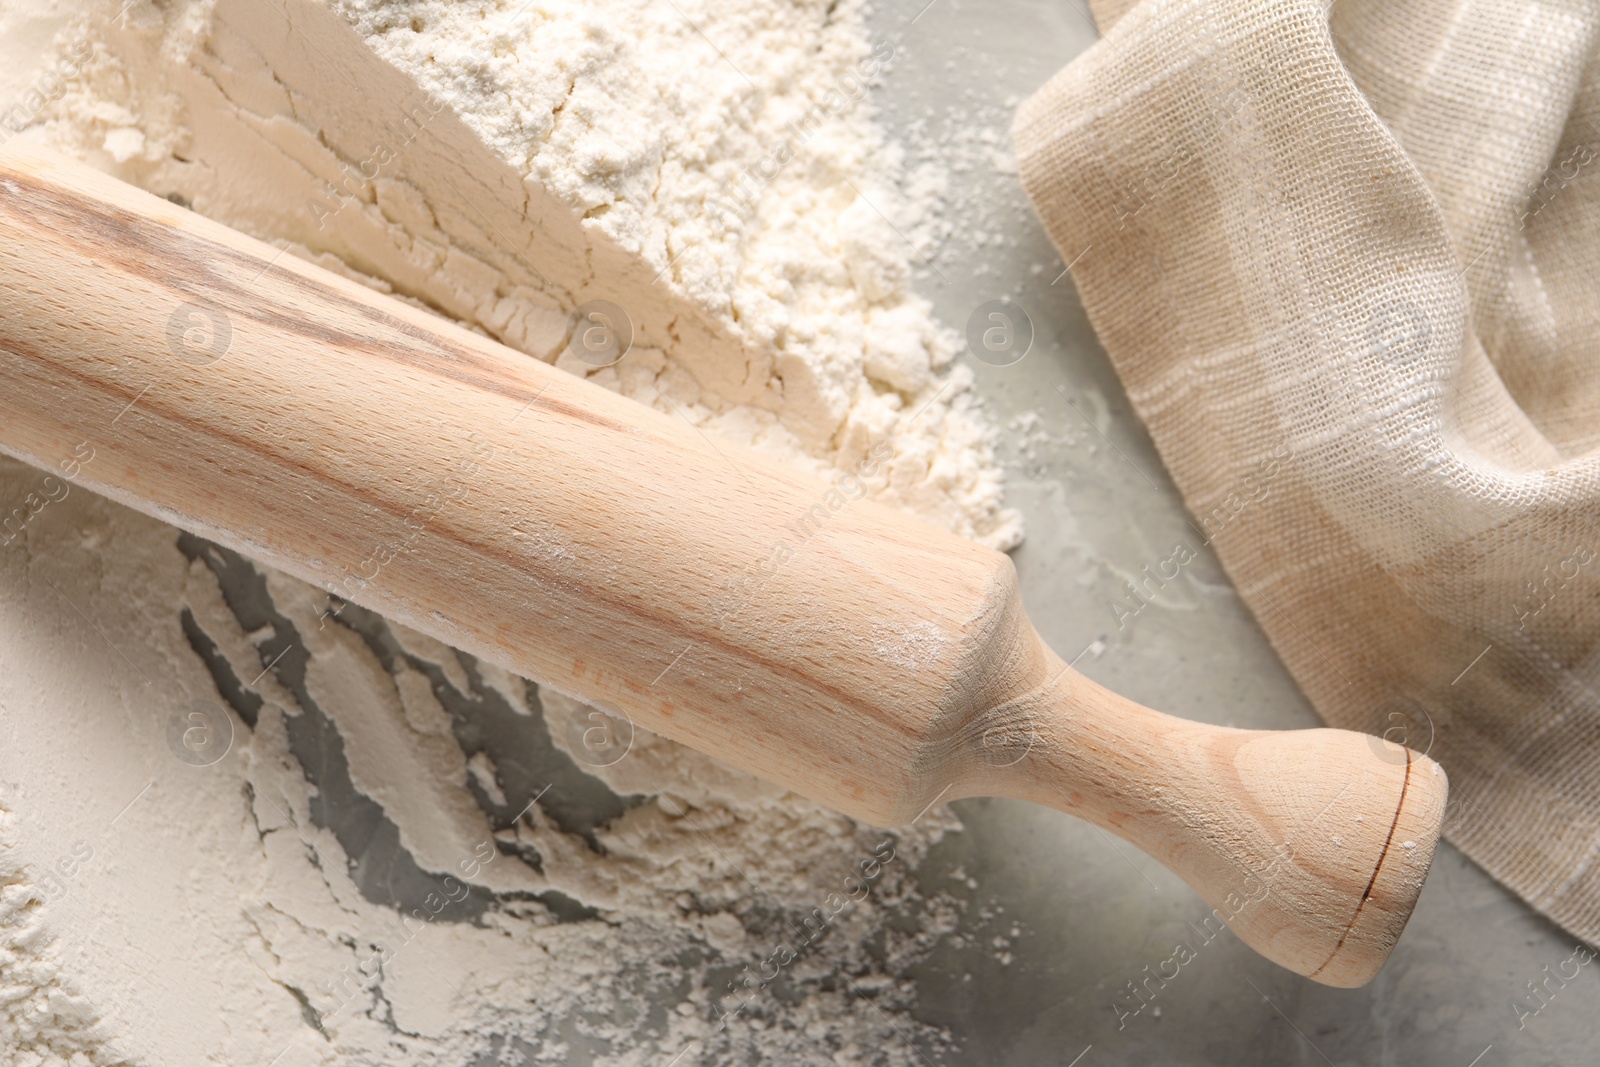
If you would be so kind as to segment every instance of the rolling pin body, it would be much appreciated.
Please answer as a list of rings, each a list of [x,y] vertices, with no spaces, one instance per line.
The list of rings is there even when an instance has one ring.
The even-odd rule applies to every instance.
[[[1239,731],[1172,719],[1115,696],[1070,669],[1040,641],[1024,611],[1008,558],[699,432],[684,419],[661,414],[77,165],[12,147],[0,159],[0,449],[50,469],[86,443],[97,457],[78,477],[106,495],[219,542],[464,649],[870,822],[901,825],[936,801],[988,794],[1024,797],[1080,815],[1132,841],[1188,879],[1253,948],[1327,984],[1358,985],[1375,973],[1404,926],[1427,870],[1443,809],[1445,777],[1430,760],[1355,733]]]

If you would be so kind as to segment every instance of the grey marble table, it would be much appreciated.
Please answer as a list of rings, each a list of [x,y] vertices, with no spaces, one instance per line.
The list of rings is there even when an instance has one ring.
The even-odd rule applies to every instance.
[[[1026,803],[995,799],[956,802],[965,830],[940,842],[915,873],[925,898],[946,893],[964,903],[957,928],[904,973],[917,987],[916,1059],[929,1067],[1319,1064],[1422,1067],[1591,1064],[1599,969],[1586,968],[1521,1025],[1514,1005],[1529,1003],[1528,985],[1570,957],[1575,943],[1444,844],[1409,929],[1385,970],[1363,990],[1332,990],[1299,978],[1256,956],[1228,932],[1206,939],[1196,930],[1210,909],[1161,865],[1081,821]],[[1184,508],[1093,333],[1068,277],[1007,166],[1006,133],[1014,105],[1097,37],[1080,0],[879,0],[871,18],[874,39],[893,42],[896,56],[874,97],[891,135],[907,147],[909,169],[928,164],[949,177],[937,228],[912,228],[925,263],[917,283],[945,322],[959,328],[988,300],[1007,300],[1031,320],[1034,336],[1028,355],[1007,367],[969,360],[999,435],[1011,502],[1027,515],[1028,539],[1014,554],[1029,611],[1046,640],[1090,677],[1154,708],[1215,723],[1264,728],[1312,727],[1318,721],[1213,558],[1202,555],[1135,617],[1119,619],[1112,606],[1125,580],[1164,556],[1187,530]],[[305,716],[290,741],[320,793],[317,814],[351,850],[353,876],[372,900],[397,903],[418,898],[432,887],[373,803],[352,790],[332,726],[321,716]],[[510,751],[537,780],[560,783],[567,823],[597,825],[621,812],[623,800],[552,752],[542,723],[509,715],[502,723],[451,705],[490,749]],[[248,630],[270,612],[258,572],[230,555],[214,569]],[[1196,953],[1144,1003],[1127,991],[1170,958],[1179,939]],[[382,620],[353,609],[346,618],[377,648],[389,648]],[[588,1064],[605,1051],[564,1030],[571,1064]],[[298,659],[278,671],[292,687]]]

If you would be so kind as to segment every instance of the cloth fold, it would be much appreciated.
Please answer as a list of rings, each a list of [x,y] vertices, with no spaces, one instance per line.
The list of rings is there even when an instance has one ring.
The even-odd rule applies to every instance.
[[[1600,176],[1600,3],[1584,0],[1288,0],[1105,0],[1092,6],[1105,36],[1020,107],[1013,131],[1023,183],[1075,282],[1090,318],[1202,532],[1302,689],[1328,723],[1384,736],[1439,758],[1452,778],[1445,836],[1511,889],[1578,937],[1600,944]]]

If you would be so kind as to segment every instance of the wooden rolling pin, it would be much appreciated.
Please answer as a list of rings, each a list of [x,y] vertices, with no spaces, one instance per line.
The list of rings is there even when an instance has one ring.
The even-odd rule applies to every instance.
[[[1394,945],[1422,888],[1444,811],[1447,778],[1432,760],[1364,734],[1326,729],[1274,732],[1222,728],[1168,717],[1117,696],[1077,674],[1040,641],[1025,613],[1009,558],[795,471],[335,275],[134,188],[13,141],[0,158],[0,449],[51,471],[83,445],[94,450],[78,479],[105,495],[247,554],[504,667],[629,716],[639,724],[874,824],[904,825],[934,803],[981,794],[1026,798],[1084,818],[1128,840],[1179,873],[1257,952],[1321,983],[1354,987],[1372,978]]]

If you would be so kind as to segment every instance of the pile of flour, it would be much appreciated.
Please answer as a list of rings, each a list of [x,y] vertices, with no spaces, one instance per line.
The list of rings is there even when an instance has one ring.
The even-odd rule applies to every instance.
[[[1003,504],[999,471],[966,367],[951,360],[960,341],[910,288],[937,183],[918,174],[916,203],[900,196],[902,152],[872,123],[868,87],[894,59],[892,42],[869,40],[860,3],[620,0],[598,7],[573,0],[333,0],[333,4],[252,0],[134,0],[120,18],[63,27],[61,39],[87,38],[93,53],[46,112],[45,135],[108,172],[455,318],[521,350],[800,466],[853,471],[874,444],[891,442],[896,454],[868,493],[998,549],[1021,541],[1021,517]],[[614,367],[592,368],[570,352],[571,312],[598,299],[621,307],[633,331],[633,351]]]
[[[955,922],[951,901],[921,896],[911,872],[955,821],[940,809],[891,834],[870,829],[640,731],[617,762],[599,767],[578,740],[603,724],[584,707],[353,608],[324,620],[322,593],[58,481],[3,461],[0,501],[51,500],[0,552],[0,1058],[18,1064],[454,1064],[546,1062],[911,1064],[940,1037],[909,1017],[915,994],[901,975]],[[41,137],[116,175],[703,427],[817,471],[852,468],[882,441],[895,452],[868,492],[998,548],[1020,539],[956,343],[911,290],[931,201],[896,188],[938,189],[936,173],[902,183],[900,151],[873,126],[866,88],[893,61],[893,45],[868,37],[861,2],[650,2],[286,0],[76,0],[0,15],[0,136]],[[600,299],[624,309],[634,346],[614,367],[591,367],[569,350],[574,309]],[[197,766],[188,740],[199,735],[224,755]]]

